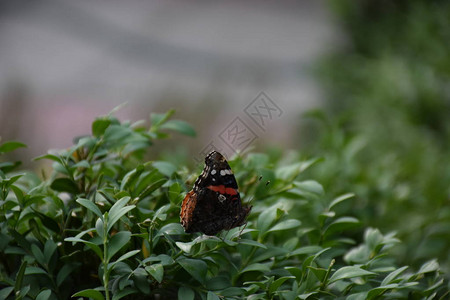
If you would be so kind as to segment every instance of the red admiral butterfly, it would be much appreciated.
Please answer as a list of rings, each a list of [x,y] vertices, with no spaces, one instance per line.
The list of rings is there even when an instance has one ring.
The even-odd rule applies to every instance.
[[[202,173],[195,182],[192,190],[184,198],[181,209],[180,219],[186,233],[201,232],[207,235],[214,235],[223,230],[228,230],[242,225],[246,223],[246,219],[252,207],[242,205],[236,180],[227,161],[221,153],[213,151],[205,157],[205,166]]]

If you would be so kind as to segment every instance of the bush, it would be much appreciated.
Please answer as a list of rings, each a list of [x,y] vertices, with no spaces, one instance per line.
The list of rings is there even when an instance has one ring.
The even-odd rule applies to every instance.
[[[326,109],[328,114],[319,113],[314,116],[320,119],[317,139],[311,142],[310,153],[325,157],[325,162],[308,174],[321,182],[331,194],[352,191],[358,196],[353,205],[358,216],[367,225],[379,228],[383,231],[397,231],[400,239],[405,242],[395,249],[397,257],[401,263],[417,267],[431,257],[438,257],[447,274],[450,270],[450,208],[449,204],[450,160],[450,101],[448,85],[450,74],[450,25],[450,2],[437,0],[429,1],[391,1],[365,0],[356,2],[347,1],[332,1],[347,38],[347,44],[323,60],[318,73],[327,96]]]
[[[225,299],[330,299],[334,298],[361,299],[374,299],[382,297],[390,299],[437,299],[446,295],[447,288],[436,260],[431,259],[416,270],[396,263],[388,250],[400,243],[393,233],[384,234],[374,228],[365,228],[351,209],[342,209],[354,194],[342,194],[330,201],[321,184],[304,176],[304,171],[320,161],[316,159],[300,160],[297,153],[280,158],[262,153],[252,153],[232,158],[230,162],[240,186],[242,199],[255,205],[245,229],[235,228],[216,237],[185,233],[179,221],[180,204],[198,174],[190,172],[187,168],[164,161],[153,160],[143,163],[144,153],[151,144],[168,136],[165,130],[173,130],[190,135],[196,134],[187,123],[170,119],[173,112],[165,114],[152,114],[150,128],[146,129],[139,123],[121,123],[113,116],[100,117],[92,123],[92,135],[79,138],[74,146],[58,153],[47,154],[37,158],[53,161],[53,171],[49,178],[41,178],[33,172],[14,172],[15,162],[0,163],[0,240],[1,258],[0,299],[67,299],[71,297],[97,299]],[[0,146],[0,152],[9,152],[24,144],[7,142]],[[362,229],[364,233],[363,242],[357,243]]]

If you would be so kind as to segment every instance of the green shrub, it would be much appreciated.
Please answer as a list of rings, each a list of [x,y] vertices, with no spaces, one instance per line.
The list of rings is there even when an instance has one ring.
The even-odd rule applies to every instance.
[[[317,163],[318,159],[300,160],[296,154],[279,159],[263,153],[253,153],[232,158],[230,162],[240,186],[242,199],[255,205],[245,229],[236,228],[217,237],[185,233],[179,221],[180,203],[198,174],[192,173],[185,167],[158,160],[143,162],[144,151],[156,141],[167,136],[166,130],[173,130],[190,135],[196,134],[185,122],[170,119],[172,112],[165,114],[152,114],[150,128],[146,129],[139,123],[121,123],[113,116],[100,117],[92,123],[92,135],[79,138],[74,146],[64,151],[45,155],[38,158],[53,161],[52,175],[43,179],[31,172],[13,172],[18,163],[6,162],[0,163],[0,260],[0,299],[67,299],[71,297],[98,299],[243,299],[330,299],[334,298],[361,299],[436,299],[444,297],[447,289],[436,260],[431,259],[417,270],[397,265],[388,250],[400,243],[393,233],[385,234],[374,228],[366,228],[351,211],[336,210],[352,198],[354,194],[344,194],[330,201],[322,186],[318,182],[304,177],[304,170]],[[0,152],[11,151],[24,144],[9,142],[0,145]],[[363,241],[358,244],[355,238],[364,229]]]
[[[325,162],[307,174],[321,182],[331,194],[352,191],[358,196],[352,204],[358,217],[366,224],[387,232],[395,230],[403,243],[395,249],[397,259],[402,263],[417,267],[431,257],[437,257],[446,273],[450,273],[450,207],[449,203],[450,161],[450,96],[448,86],[450,75],[450,25],[450,2],[437,0],[385,1],[374,0],[346,1],[331,1],[347,38],[345,46],[333,48],[333,53],[323,60],[318,73],[327,98],[326,107],[327,115],[315,114],[320,120],[318,131],[312,130],[317,138],[310,142],[309,153],[325,157]]]

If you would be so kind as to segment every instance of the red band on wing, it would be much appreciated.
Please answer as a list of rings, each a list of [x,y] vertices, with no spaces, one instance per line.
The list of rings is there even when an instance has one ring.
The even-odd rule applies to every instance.
[[[237,189],[232,188],[228,188],[223,185],[213,186],[215,185],[211,185],[207,187],[207,188],[213,191],[218,192],[221,194],[233,195],[237,195],[238,193]]]

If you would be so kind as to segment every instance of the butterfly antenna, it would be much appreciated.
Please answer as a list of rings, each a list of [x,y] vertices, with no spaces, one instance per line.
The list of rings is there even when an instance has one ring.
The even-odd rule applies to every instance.
[[[238,240],[242,239],[241,238],[242,233],[245,229],[247,226],[247,222],[246,222],[240,231],[238,236]]]

